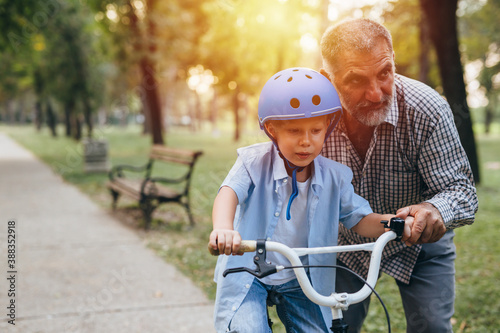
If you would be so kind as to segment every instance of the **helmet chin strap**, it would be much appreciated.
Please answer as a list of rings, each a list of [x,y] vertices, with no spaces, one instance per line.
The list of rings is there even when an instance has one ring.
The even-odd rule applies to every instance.
[[[291,219],[291,211],[290,213],[292,203],[294,200],[298,195],[297,176],[296,177],[297,172],[301,172],[304,168],[305,167],[299,167],[292,164],[287,160],[281,152],[279,152],[279,156],[284,160],[287,165],[292,171],[292,193],[291,193],[287,207],[286,215],[286,219],[289,220]]]
[[[272,134],[268,132],[267,127],[263,126],[265,132],[271,140],[276,148],[278,152],[280,157],[284,160],[287,165],[292,171],[292,190],[287,207],[286,215],[286,219],[289,220],[291,219],[291,205],[294,200],[298,195],[297,176],[297,172],[301,172],[305,167],[299,167],[289,162],[281,152],[278,145],[277,141]],[[325,139],[326,142],[326,136]]]

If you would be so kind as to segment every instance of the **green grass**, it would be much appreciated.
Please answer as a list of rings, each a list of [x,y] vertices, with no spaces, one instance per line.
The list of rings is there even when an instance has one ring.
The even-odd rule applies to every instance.
[[[211,257],[206,250],[207,239],[211,229],[211,206],[218,188],[235,159],[237,147],[264,140],[263,135],[255,133],[244,137],[240,143],[233,143],[231,133],[222,133],[220,137],[212,137],[207,131],[195,134],[184,129],[174,129],[165,138],[167,145],[202,150],[204,154],[196,165],[192,185],[192,204],[197,226],[189,230],[186,213],[176,205],[164,205],[155,213],[152,230],[146,233],[140,227],[140,216],[133,201],[120,199],[118,218],[125,220],[135,216],[132,220],[139,235],[144,238],[160,257],[173,264],[205,291],[210,298],[215,298],[215,286],[212,279],[216,258]],[[500,223],[500,171],[499,167],[500,159],[500,135],[496,134],[489,137],[479,135],[477,141],[482,170],[482,183],[478,188],[480,207],[474,225],[461,228],[456,231],[457,258],[456,263],[456,297],[454,321],[454,332],[500,332],[500,319],[497,313],[500,308],[500,253],[500,243],[496,240]],[[49,165],[68,182],[76,185],[105,209],[110,210],[111,198],[105,187],[107,174],[84,174],[81,144],[61,136],[53,140],[46,129],[38,133],[31,127],[8,127],[1,124],[0,129],[33,152]],[[140,165],[146,162],[150,143],[149,136],[143,136],[137,127],[110,127],[96,131],[96,136],[106,138],[109,143],[110,158],[113,165],[122,163]],[[393,280],[383,275],[376,287],[389,309],[393,332],[405,332],[405,321],[397,287]],[[387,332],[386,324],[382,308],[374,297],[364,328],[366,332]],[[282,327],[278,325],[276,332],[283,332]]]

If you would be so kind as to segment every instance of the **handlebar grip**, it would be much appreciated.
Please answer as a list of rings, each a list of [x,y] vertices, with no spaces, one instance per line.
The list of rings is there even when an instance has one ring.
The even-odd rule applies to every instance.
[[[242,240],[240,246],[239,250],[236,254],[240,255],[246,252],[255,252],[256,250],[256,241],[246,240]],[[208,251],[209,251],[211,255],[216,256],[220,255],[218,248],[217,250],[216,250],[211,247],[209,243],[208,246]]]

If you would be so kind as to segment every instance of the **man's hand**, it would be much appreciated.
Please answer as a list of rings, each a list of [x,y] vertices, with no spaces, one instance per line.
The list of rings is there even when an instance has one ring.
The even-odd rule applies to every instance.
[[[411,230],[411,236],[405,240],[407,245],[421,244],[426,243],[432,243],[438,241],[447,231],[440,213],[434,205],[425,202],[420,204],[404,207],[398,210],[396,216],[405,219],[408,217],[414,217]]]

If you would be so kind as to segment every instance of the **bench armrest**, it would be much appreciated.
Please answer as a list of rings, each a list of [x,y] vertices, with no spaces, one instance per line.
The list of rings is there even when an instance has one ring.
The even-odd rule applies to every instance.
[[[187,175],[184,175],[184,176],[174,179],[170,178],[158,177],[148,178],[147,181],[154,183],[168,183],[172,184],[181,183],[186,180],[188,179]]]
[[[141,166],[125,165],[119,165],[115,166],[109,171],[108,176],[110,180],[112,180],[116,177],[120,178],[124,177],[123,171],[138,172],[140,172],[149,171],[151,166],[151,161],[146,164]]]

